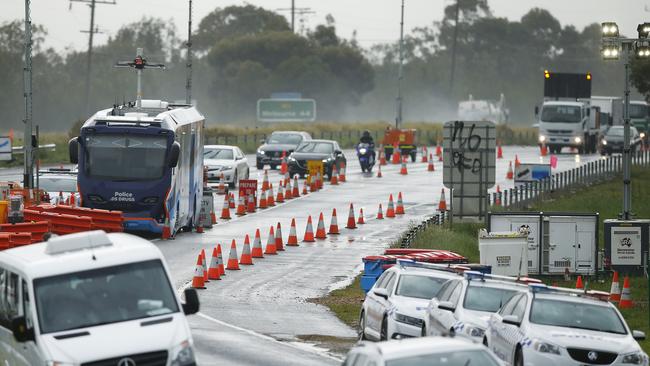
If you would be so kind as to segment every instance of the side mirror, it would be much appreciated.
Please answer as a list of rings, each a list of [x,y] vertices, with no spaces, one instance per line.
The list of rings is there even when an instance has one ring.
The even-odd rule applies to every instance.
[[[642,341],[646,340],[646,334],[642,331],[637,330],[633,330],[632,333],[633,338],[638,341]]]
[[[384,288],[378,288],[373,291],[375,295],[376,295],[385,299],[389,298],[388,297],[388,293],[386,289]]]
[[[178,164],[178,162],[180,154],[180,145],[179,143],[175,141],[171,146],[169,153],[168,160],[168,167],[171,168],[175,168]]]
[[[438,307],[440,309],[452,312],[454,312],[456,308],[454,304],[452,302],[446,301],[442,301],[444,302],[439,302]]]
[[[535,106],[534,112],[535,116],[538,116],[539,112],[539,106]]]
[[[182,304],[183,311],[185,315],[189,315],[197,313],[199,311],[200,305],[198,295],[196,290],[192,288],[189,288],[184,291],[185,303]]]
[[[505,324],[508,324],[513,325],[518,327],[522,324],[521,323],[518,317],[514,315],[507,315],[502,318],[502,322]]]
[[[266,143],[265,139],[260,139],[259,142],[261,144],[265,144]]]
[[[34,341],[35,339],[33,330],[27,327],[26,320],[24,316],[19,317],[12,318],[11,326],[13,335],[17,342],[22,343],[29,341]]]
[[[340,150],[335,150],[335,154],[337,155],[341,155],[342,153],[342,151]]]
[[[75,138],[70,139],[68,144],[69,150],[69,157],[70,163],[74,164],[78,164],[79,146],[78,137],[73,137]]]

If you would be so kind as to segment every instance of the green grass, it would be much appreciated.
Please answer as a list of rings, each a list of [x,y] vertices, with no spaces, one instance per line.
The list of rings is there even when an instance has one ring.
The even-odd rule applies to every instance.
[[[64,164],[69,163],[68,146],[69,138],[67,134],[59,133],[45,133],[40,135],[40,140],[39,145],[43,145],[55,143],[56,147],[54,151],[43,149],[39,152],[39,159],[42,165],[47,164]],[[9,167],[22,166],[23,162],[23,153],[13,155],[14,160],[6,162],[0,162],[0,168]],[[23,146],[22,138],[15,138],[13,142],[13,146]]]
[[[312,299],[311,301],[328,307],[346,324],[355,329],[358,327],[361,304],[365,297],[364,293],[360,286],[360,276],[357,276],[353,282],[348,286],[331,292],[324,297],[316,299]]]

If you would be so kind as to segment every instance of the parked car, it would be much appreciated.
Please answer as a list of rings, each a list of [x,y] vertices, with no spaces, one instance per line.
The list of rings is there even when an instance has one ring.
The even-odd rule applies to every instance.
[[[624,144],[624,126],[610,126],[603,134],[601,141],[601,155],[610,155],[616,152],[622,152]],[[640,147],[642,142],[642,138],[636,128],[630,125],[630,145],[632,152],[636,152]]]
[[[289,156],[288,163],[289,172],[291,176],[297,174],[303,177],[308,173],[308,161],[314,160],[323,162],[324,175],[330,178],[335,164],[339,172],[341,168],[346,162],[346,158],[337,142],[332,140],[311,140],[301,143],[293,153]]]
[[[527,290],[527,284],[517,282],[516,278],[512,277],[488,275],[473,271],[466,271],[463,277],[450,280],[442,286],[436,297],[431,300],[426,311],[423,333],[430,336],[450,334],[461,337],[480,343],[483,339],[489,318],[493,313],[498,311],[504,303],[517,293]]]
[[[462,339],[445,337],[427,337],[425,338],[417,338],[397,340],[376,343],[368,342],[361,342],[351,349],[343,362],[343,366],[418,366],[422,365],[431,366],[502,366],[503,364],[491,351],[479,344],[472,343]]]
[[[191,332],[185,316],[199,311],[199,299],[195,289],[185,289],[185,303],[181,303],[172,284],[165,260],[159,249],[149,241],[129,234],[92,231],[51,238],[46,242],[0,251],[0,359],[7,365],[139,365],[143,364],[196,366]]]
[[[648,365],[648,356],[636,341],[645,339],[645,333],[638,331],[631,331],[617,308],[607,301],[608,293],[550,287],[543,285],[531,285],[528,291],[518,293],[505,303],[499,312],[491,316],[485,337],[484,344],[506,363],[517,366],[528,365]]]
[[[303,141],[311,140],[311,136],[309,133],[300,131],[274,131],[257,150],[256,159],[256,165],[257,169],[263,169],[264,165],[269,164],[272,170],[278,167],[281,163],[283,151],[285,153],[287,158]]]
[[[460,277],[455,272],[441,269],[433,269],[425,265],[411,264],[401,261],[396,265],[390,268],[381,275],[367,294],[361,309],[359,325],[359,335],[361,339],[383,340],[410,337],[417,337],[421,335],[424,322],[424,311],[431,298],[435,296],[444,283],[450,279]]]
[[[207,172],[208,182],[220,182],[222,173],[224,178],[224,183],[230,184],[230,187],[235,187],[240,179],[248,179],[250,174],[250,170],[246,156],[238,147],[226,145],[205,145],[203,154],[204,164],[207,168]]]
[[[74,194],[77,203],[80,197],[77,191],[77,171],[72,169],[62,168],[53,168],[45,170],[40,170],[38,173],[38,184],[40,189],[46,192],[47,196],[43,198],[54,205],[59,204],[64,204],[69,201],[70,196]]]

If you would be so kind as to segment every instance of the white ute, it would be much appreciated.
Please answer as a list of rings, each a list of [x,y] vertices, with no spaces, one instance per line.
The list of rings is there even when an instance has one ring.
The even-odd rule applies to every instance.
[[[142,364],[184,366],[195,365],[193,342],[185,315],[197,313],[199,306],[196,290],[186,290],[184,305],[178,298],[169,279],[169,273],[160,250],[146,240],[128,234],[94,231],[51,238],[48,242],[29,245],[0,252],[0,355],[1,365],[34,366],[120,365],[129,366]]]

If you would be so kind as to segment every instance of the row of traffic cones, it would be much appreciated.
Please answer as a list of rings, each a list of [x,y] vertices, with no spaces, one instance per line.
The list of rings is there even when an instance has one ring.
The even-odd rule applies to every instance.
[[[609,301],[613,303],[618,303],[619,308],[624,309],[633,308],[633,302],[631,296],[630,278],[626,275],[624,278],[622,292],[620,287],[618,271],[614,271],[611,285],[609,295]],[[577,277],[575,288],[578,289],[586,289],[581,275]]]

